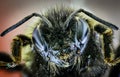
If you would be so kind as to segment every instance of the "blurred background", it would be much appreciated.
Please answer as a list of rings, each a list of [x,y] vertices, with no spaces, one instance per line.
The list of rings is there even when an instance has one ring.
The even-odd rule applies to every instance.
[[[34,12],[41,13],[50,8],[55,6],[59,6],[62,5],[71,7],[77,9],[81,8],[85,9],[99,17],[112,23],[118,26],[119,26],[120,22],[120,0],[0,0],[0,33],[6,29],[7,28],[11,26],[26,16]],[[10,52],[10,43],[13,37],[18,34],[22,34],[26,27],[27,27],[28,23],[32,21],[32,18],[31,20],[27,22],[18,28],[9,33],[3,37],[0,37],[0,51]],[[115,48],[118,45],[119,41],[118,42],[119,31],[115,31],[115,37],[114,42]],[[116,37],[117,35],[117,39]]]
[[[81,8],[85,9],[90,12],[99,17],[114,24],[119,27],[120,27],[120,0],[0,0],[0,33],[17,22],[22,19],[26,16],[34,12],[41,13],[42,13],[46,10],[52,7],[57,6],[63,5],[66,6],[71,7],[76,9],[76,10]],[[11,53],[10,47],[11,43],[13,37],[18,34],[22,34],[26,28],[27,26],[28,28],[29,23],[33,23],[31,22],[35,20],[31,20],[27,22],[18,28],[9,33],[3,37],[0,37],[0,51],[5,51],[3,52]],[[117,47],[119,43],[119,33],[120,31],[115,31],[114,42],[114,47]],[[9,75],[8,77],[10,77]]]

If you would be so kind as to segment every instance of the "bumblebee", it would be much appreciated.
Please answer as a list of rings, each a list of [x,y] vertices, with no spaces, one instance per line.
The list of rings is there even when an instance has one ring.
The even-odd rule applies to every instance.
[[[42,15],[37,13],[33,13],[24,18],[20,21],[14,25],[7,29],[2,33],[1,32],[1,36],[5,36],[4,35],[18,27],[31,18],[35,16],[35,17],[39,17],[36,21],[36,22],[32,24],[25,34],[21,34],[16,36],[13,40],[12,45],[12,54],[14,61],[15,64],[20,64],[22,60],[23,61],[24,61],[27,68],[32,72],[33,76],[34,77],[86,77],[99,77],[103,76],[108,68],[115,65],[120,62],[120,58],[115,58],[115,55],[112,43],[114,31],[112,30],[118,30],[118,27],[113,24],[101,19],[98,17],[87,11],[83,9],[81,9],[75,10],[71,8],[59,7],[61,8],[56,8],[50,9]]]

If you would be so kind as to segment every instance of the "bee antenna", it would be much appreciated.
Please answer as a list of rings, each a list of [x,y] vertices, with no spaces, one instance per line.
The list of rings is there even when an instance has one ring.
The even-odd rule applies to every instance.
[[[80,9],[79,12],[82,12],[94,19],[99,22],[100,22],[105,25],[113,29],[118,30],[119,28],[115,25],[106,21],[103,20],[89,12],[85,11],[84,9]]]
[[[47,19],[41,15],[37,13],[32,13],[32,14],[27,16],[21,20],[17,23],[7,29],[0,34],[0,36],[4,36],[5,35],[11,31],[18,27],[27,21],[34,16],[36,16],[41,17],[45,22],[47,20],[47,21],[51,26],[50,21],[49,23]]]

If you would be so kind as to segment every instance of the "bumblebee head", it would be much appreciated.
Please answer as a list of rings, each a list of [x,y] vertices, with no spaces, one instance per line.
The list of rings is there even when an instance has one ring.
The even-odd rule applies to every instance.
[[[83,53],[89,38],[90,31],[88,23],[83,19],[77,16],[77,11],[69,13],[68,11],[64,10],[63,10],[59,13],[56,13],[48,15],[49,17],[46,17],[46,20],[42,20],[41,24],[36,27],[33,32],[33,40],[34,46],[36,50],[46,61],[50,61],[54,63],[59,66],[63,67],[67,67],[73,64],[76,55],[81,55]],[[67,19],[64,19],[64,22],[61,16],[65,16],[64,17],[62,17]],[[53,20],[52,17],[56,17],[55,16],[57,17],[54,19]],[[51,18],[51,19],[50,19],[50,15],[52,15]],[[60,13],[62,12],[64,12],[65,13]],[[60,15],[55,15],[58,14]]]
[[[35,13],[31,13],[33,14],[29,15],[11,27],[6,30],[2,33],[0,35],[3,36],[12,30],[16,28],[34,16],[41,17],[40,24],[35,27],[33,32],[32,35],[32,42],[35,50],[42,56],[44,60],[49,61],[54,63],[58,66],[63,67],[67,67],[73,64],[75,62],[73,62],[76,56],[77,55],[81,55],[83,54],[89,39],[91,30],[91,26],[92,25],[92,27],[94,27],[96,26],[92,24],[89,24],[86,20],[86,19],[89,20],[89,18],[92,18],[92,21],[95,22],[99,22],[110,28],[117,30],[119,28],[114,25],[101,19],[90,13],[82,9],[80,9],[76,11],[69,9],[62,8],[60,9],[55,9],[50,11],[50,10],[48,11],[46,15],[42,15]],[[87,16],[87,18],[83,18],[85,17],[80,15],[83,15],[80,13],[84,13],[85,16]],[[99,27],[96,27],[99,32]]]

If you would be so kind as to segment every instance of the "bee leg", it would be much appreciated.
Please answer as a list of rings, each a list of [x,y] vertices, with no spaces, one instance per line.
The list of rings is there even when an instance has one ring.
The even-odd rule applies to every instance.
[[[107,61],[108,63],[107,64],[111,66],[115,66],[116,64],[120,63],[120,57],[116,57],[118,58],[113,59],[115,60]]]
[[[97,25],[97,26],[96,25],[94,29],[99,33],[101,34],[103,41],[102,41],[102,45],[103,46],[102,49],[103,49],[104,60],[107,64],[111,66],[111,65],[115,65],[120,62],[120,58],[115,59],[115,52],[113,51],[112,39],[113,39],[113,32],[111,28],[109,28],[103,25]],[[115,59],[115,60],[114,59]]]
[[[104,33],[104,39],[105,45],[104,43],[105,55],[105,60],[108,65],[113,66],[119,63],[120,63],[120,57],[115,58],[115,56],[116,56],[114,51],[113,50],[112,41],[113,35],[112,37],[111,31],[110,33],[107,29]]]
[[[101,34],[103,35],[103,44],[104,48],[103,46],[104,51],[103,49],[104,53],[103,51],[104,57],[105,59],[104,60],[108,65],[113,66],[117,64],[118,63],[120,63],[120,57],[119,57],[115,59],[115,53],[113,49],[112,41],[113,37],[113,33],[112,29],[108,28],[109,27],[100,26],[98,26],[102,28]],[[96,25],[96,29],[97,31],[97,27]],[[99,28],[98,27],[98,29],[99,29]],[[99,30],[99,32],[100,32],[100,31]]]
[[[104,47],[104,53],[105,61],[109,62],[108,63],[114,60],[115,56],[113,49],[112,40],[113,36],[112,36],[111,32],[110,32],[107,30],[106,30],[103,35]]]
[[[27,46],[25,45],[31,44],[31,39],[28,37],[24,35],[17,35],[13,40],[11,50],[12,48],[12,54],[15,62],[19,64],[21,61],[21,52],[22,46]]]

